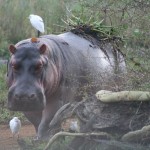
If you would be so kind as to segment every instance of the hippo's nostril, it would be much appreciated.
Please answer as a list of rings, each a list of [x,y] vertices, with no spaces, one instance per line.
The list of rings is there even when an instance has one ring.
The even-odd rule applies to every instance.
[[[34,99],[36,96],[33,92],[30,96],[30,99]]]
[[[17,94],[14,95],[16,99],[19,99],[19,95]]]

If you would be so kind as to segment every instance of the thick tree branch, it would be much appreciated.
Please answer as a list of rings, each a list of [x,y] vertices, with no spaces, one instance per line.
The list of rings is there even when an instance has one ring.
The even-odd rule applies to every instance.
[[[97,92],[96,95],[96,96],[100,101],[108,103],[114,102],[129,101],[150,101],[150,92],[140,91],[128,91],[114,92],[102,90],[102,91]]]

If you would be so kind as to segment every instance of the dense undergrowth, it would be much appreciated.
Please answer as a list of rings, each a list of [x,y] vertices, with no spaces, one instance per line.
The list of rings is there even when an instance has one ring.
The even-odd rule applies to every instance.
[[[35,14],[39,15],[43,18],[45,25],[45,34],[57,34],[71,30],[76,31],[77,26],[82,32],[82,28],[85,24],[87,27],[86,31],[90,31],[89,28],[96,32],[100,33],[98,36],[104,40],[112,39],[116,37],[121,40],[122,44],[120,49],[125,56],[126,61],[127,65],[127,78],[124,90],[133,90],[150,91],[150,44],[150,4],[149,0],[89,0],[4,0],[0,0],[0,58],[9,59],[9,53],[7,49],[9,44],[14,43],[14,44],[23,39],[31,37],[36,35],[35,31],[32,27],[27,17],[31,14]],[[10,119],[14,116],[19,116],[23,122],[25,119],[21,113],[17,112],[12,112],[7,109],[7,94],[8,90],[5,79],[7,70],[6,64],[0,64],[0,123],[8,123]],[[33,144],[30,139],[23,142],[25,143],[26,149],[42,149],[45,147],[45,143]],[[66,149],[66,142],[63,138],[56,142],[58,143],[54,143],[51,149]],[[103,144],[107,146],[108,142]],[[132,146],[127,148],[131,150]],[[87,149],[86,144],[84,149]],[[92,142],[91,147],[94,146]],[[94,148],[98,150],[100,148]]]
[[[31,37],[36,35],[35,31],[32,27],[27,17],[31,14],[35,14],[39,15],[43,18],[45,25],[45,34],[49,34],[53,33],[56,34],[64,32],[72,29],[77,26],[81,27],[85,24],[93,30],[100,33],[105,39],[112,39],[115,37],[119,38],[123,43],[121,50],[125,55],[126,60],[127,64],[128,70],[126,85],[125,90],[149,90],[150,86],[150,72],[149,74],[150,66],[150,48],[149,44],[150,40],[150,11],[149,13],[150,4],[148,0],[142,0],[144,1],[136,0],[131,1],[129,0],[100,0],[70,0],[72,1],[66,0],[25,0],[16,0],[12,1],[6,0],[7,1],[0,0],[0,57],[5,58],[9,58],[9,54],[7,48],[10,43],[15,43],[23,39]],[[5,83],[6,65],[0,65],[0,114],[0,123],[9,120],[15,113],[8,111],[6,105],[7,93],[7,89]]]

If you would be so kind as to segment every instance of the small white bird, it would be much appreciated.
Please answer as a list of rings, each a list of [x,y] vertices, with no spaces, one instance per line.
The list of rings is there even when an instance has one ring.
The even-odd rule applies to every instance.
[[[32,14],[30,14],[29,17],[31,23],[34,28],[38,30],[38,38],[40,36],[40,32],[43,33],[44,33],[44,24],[43,20],[40,16]]]
[[[71,121],[70,124],[69,131],[72,132],[79,132],[80,129],[79,128],[78,121],[74,120],[76,121]]]
[[[16,134],[19,139],[19,132],[21,128],[21,121],[17,118],[19,117],[14,117],[12,118],[14,119],[10,120],[9,124],[11,131],[13,135],[14,138],[15,136]]]

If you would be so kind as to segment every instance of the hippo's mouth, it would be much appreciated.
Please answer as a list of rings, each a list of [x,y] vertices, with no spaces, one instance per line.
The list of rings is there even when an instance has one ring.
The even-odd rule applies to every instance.
[[[36,99],[31,101],[26,99],[24,100],[18,100],[11,98],[8,97],[8,103],[7,105],[9,110],[16,111],[36,111],[43,110],[45,106],[45,99]]]
[[[8,109],[12,111],[37,111],[41,110],[39,111],[43,110],[45,105],[43,104],[45,103],[38,102],[34,103],[36,102],[21,102],[23,101],[19,102],[13,101],[8,101]]]
[[[40,91],[36,93],[37,92],[32,92],[32,95],[29,90],[24,90],[23,92],[23,89],[20,93],[18,92],[17,94],[18,88],[16,91],[14,87],[12,88],[10,88],[8,94],[8,103],[7,105],[9,110],[16,111],[39,111],[43,110],[46,104],[46,99],[44,93]]]

